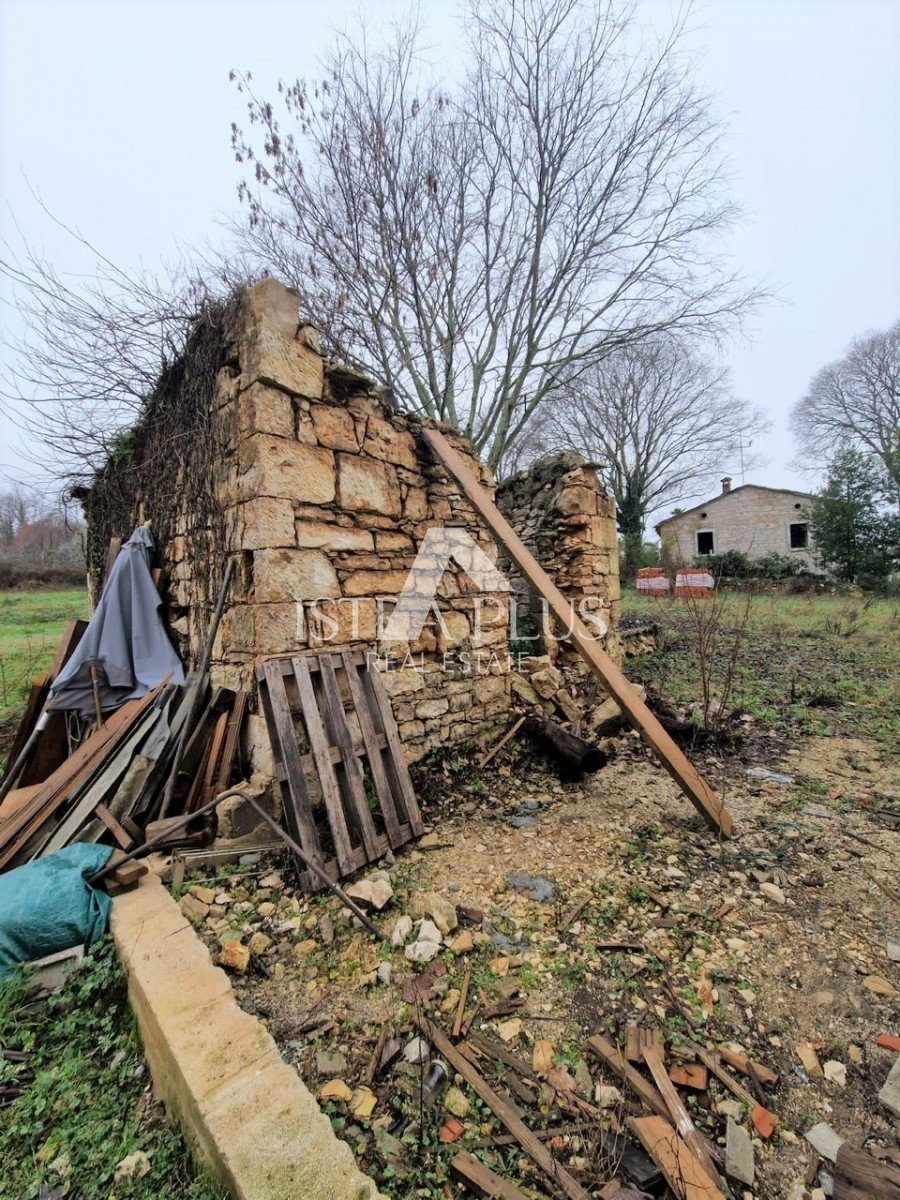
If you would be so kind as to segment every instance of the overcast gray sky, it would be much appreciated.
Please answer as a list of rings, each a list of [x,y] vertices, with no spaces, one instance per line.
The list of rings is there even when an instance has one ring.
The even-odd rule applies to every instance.
[[[770,278],[783,298],[757,320],[753,345],[737,345],[731,356],[736,392],[767,411],[775,426],[761,448],[769,462],[747,481],[801,488],[812,482],[789,467],[794,454],[786,416],[817,368],[841,355],[852,336],[900,319],[900,0],[696,0],[691,39],[698,52],[697,69],[727,122],[734,197],[746,211],[746,223],[734,233],[733,252],[745,271]],[[86,268],[71,242],[45,219],[27,188],[25,176],[55,214],[78,229],[125,269],[173,258],[178,243],[190,246],[218,236],[222,216],[235,212],[238,171],[230,150],[230,121],[242,118],[241,99],[227,79],[230,68],[252,71],[262,93],[280,77],[311,76],[333,30],[360,12],[359,0],[296,0],[292,3],[192,0],[170,3],[141,0],[0,0],[0,181],[3,233],[9,236],[11,212],[26,238],[62,270]],[[453,0],[421,0],[434,44],[452,65],[458,42]],[[19,433],[7,423],[0,430],[0,487],[23,475]],[[406,7],[395,0],[369,0],[364,11],[374,21]],[[648,23],[667,21],[670,5],[647,0],[639,8]],[[4,307],[3,324],[15,318]]]

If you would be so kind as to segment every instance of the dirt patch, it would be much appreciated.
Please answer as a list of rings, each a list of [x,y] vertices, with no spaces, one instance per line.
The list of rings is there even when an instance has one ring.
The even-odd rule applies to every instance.
[[[410,963],[402,946],[378,945],[353,927],[333,900],[296,894],[287,863],[274,873],[266,863],[219,883],[213,907],[198,923],[214,953],[225,934],[271,938],[235,985],[243,1005],[265,1019],[285,1054],[313,1089],[338,1076],[356,1099],[324,1102],[338,1129],[386,1191],[409,1196],[420,1186],[442,1188],[452,1152],[504,1132],[465,1088],[464,1134],[451,1148],[436,1141],[448,1112],[422,1099],[423,1068],[400,1062],[369,1071],[379,1033],[409,1043],[417,1010],[450,1029],[467,961],[472,967],[471,1006],[507,1005],[489,1021],[477,1015],[471,1029],[501,1040],[529,1063],[535,1041],[550,1041],[558,1064],[590,1081],[585,1095],[618,1082],[585,1048],[585,1038],[601,1031],[621,1039],[627,1023],[654,1025],[676,1056],[690,1039],[711,1045],[733,1043],[780,1074],[765,1103],[780,1119],[773,1138],[756,1140],[756,1196],[785,1197],[809,1161],[802,1131],[822,1119],[860,1146],[891,1139],[890,1114],[876,1100],[893,1056],[874,1045],[878,1033],[895,1031],[898,997],[872,991],[873,975],[900,992],[900,973],[886,956],[886,938],[897,934],[897,908],[879,887],[896,879],[898,835],[871,811],[898,787],[897,767],[866,739],[817,739],[777,763],[795,783],[775,784],[746,777],[746,761],[709,759],[712,782],[724,786],[739,832],[720,845],[635,738],[626,734],[612,763],[581,786],[561,785],[535,758],[514,748],[482,774],[463,761],[431,780],[431,813],[441,812],[428,848],[411,848],[384,864],[395,897],[375,919],[389,933],[403,914],[422,915],[422,897],[433,891],[456,907],[483,912],[483,923],[452,930],[435,962],[446,968],[423,998],[404,1002],[403,985],[427,967]],[[554,1141],[555,1153],[590,1188],[608,1171],[581,1132]],[[695,1119],[713,1141],[724,1136],[724,1115],[715,1107],[729,1096],[716,1082],[692,1107]],[[846,1085],[807,1075],[796,1050],[800,1043],[812,1043],[821,1063],[832,1060],[846,1067]],[[554,884],[554,898],[537,902],[508,884],[512,871],[526,871]],[[545,1083],[533,1113],[539,1127],[565,1123],[567,1108],[558,1091],[548,1102]],[[494,1168],[526,1184],[535,1182],[517,1154],[487,1150]],[[506,1076],[484,1059],[478,1068],[500,1088]],[[624,1118],[624,1105],[602,1117],[610,1131]],[[373,1091],[371,1113],[358,1106],[365,1086]],[[390,983],[379,982],[378,966],[390,963]],[[568,926],[564,919],[583,899],[587,903]],[[783,904],[760,889],[774,882]]]

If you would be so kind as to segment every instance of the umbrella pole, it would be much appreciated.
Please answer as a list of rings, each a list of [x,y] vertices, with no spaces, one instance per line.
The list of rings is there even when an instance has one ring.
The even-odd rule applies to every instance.
[[[90,673],[92,684],[95,707],[96,723],[96,732],[103,728],[103,721],[102,710],[99,692],[99,682],[95,663],[90,663]]]

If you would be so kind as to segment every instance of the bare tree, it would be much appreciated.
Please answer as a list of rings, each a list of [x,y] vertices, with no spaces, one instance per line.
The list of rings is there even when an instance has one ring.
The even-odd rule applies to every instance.
[[[67,274],[22,239],[18,248],[5,242],[0,249],[0,274],[9,285],[11,318],[4,327],[6,362],[0,381],[0,411],[30,435],[41,467],[70,483],[85,482],[121,443],[122,431],[132,425],[163,370],[178,358],[194,320],[215,295],[228,290],[226,281],[208,281],[200,271],[182,262],[158,274],[126,272],[111,261],[81,233],[64,225],[41,205],[45,215],[72,237],[73,248],[94,264],[91,274]]]
[[[237,78],[248,105],[249,131],[233,126],[234,154],[251,172],[240,188],[249,216],[240,236],[249,265],[275,271],[296,286],[335,354],[378,373],[410,408],[449,421],[466,433],[494,466],[543,402],[599,356],[665,331],[720,334],[760,298],[731,272],[715,246],[737,215],[724,193],[720,133],[683,50],[684,19],[657,40],[641,34],[630,5],[598,0],[470,0],[466,13],[470,60],[465,80],[451,88],[432,82],[420,54],[420,31],[413,22],[395,30],[392,41],[374,49],[365,32],[342,38],[327,60],[327,78],[317,86],[281,84],[276,105],[254,94],[249,74]]]
[[[854,341],[843,358],[821,369],[812,380],[806,395],[795,405],[791,415],[791,427],[809,464],[821,465],[848,443],[878,459],[889,483],[893,503],[900,507],[900,325],[899,321],[888,330],[871,333]]]
[[[738,450],[767,426],[760,412],[735,397],[730,390],[727,371],[715,362],[687,349],[668,337],[661,335],[615,351],[576,380],[562,397],[544,406],[526,435],[531,457],[566,448],[576,449],[596,464],[599,481],[616,499],[620,531],[625,541],[626,573],[633,573],[638,566],[647,515],[656,509],[702,493]]]

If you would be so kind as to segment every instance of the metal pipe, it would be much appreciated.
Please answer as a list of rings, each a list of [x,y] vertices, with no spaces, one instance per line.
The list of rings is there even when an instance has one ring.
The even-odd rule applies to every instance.
[[[224,799],[237,795],[251,806],[256,813],[305,865],[378,940],[385,941],[385,937],[369,917],[330,877],[321,866],[309,857],[305,852],[259,803],[256,799],[240,789],[228,789],[195,812],[171,819],[168,829],[143,845],[136,848],[114,862],[109,863],[87,879],[88,883],[94,885],[123,864],[145,854],[155,846],[170,839],[174,832],[214,809]]]
[[[50,714],[45,710],[41,715],[32,730],[26,742],[15,761],[10,767],[0,787],[0,802],[5,797],[21,774],[41,733],[48,722]]]

